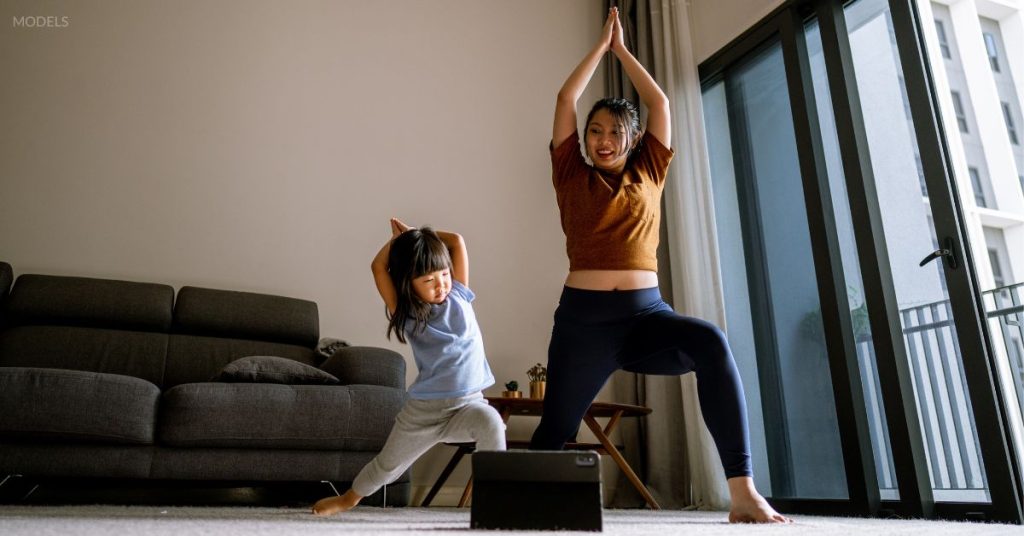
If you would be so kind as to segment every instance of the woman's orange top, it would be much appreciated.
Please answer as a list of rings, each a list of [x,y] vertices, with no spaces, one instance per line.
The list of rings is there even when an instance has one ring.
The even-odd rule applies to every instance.
[[[657,270],[656,250],[659,238],[660,214],[660,199],[668,168],[674,153],[651,134],[645,133],[619,177],[600,170],[588,164],[581,154],[578,133],[574,133],[557,147],[551,149],[553,179],[571,271],[584,270]]]

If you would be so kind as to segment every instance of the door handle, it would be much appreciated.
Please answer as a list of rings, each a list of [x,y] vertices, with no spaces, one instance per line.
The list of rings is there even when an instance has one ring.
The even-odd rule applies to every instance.
[[[944,248],[939,249],[931,253],[922,260],[918,265],[922,267],[934,260],[941,257],[945,257],[946,262],[949,268],[954,269],[958,268],[958,263],[954,254],[953,243],[952,238],[948,237],[944,240]]]

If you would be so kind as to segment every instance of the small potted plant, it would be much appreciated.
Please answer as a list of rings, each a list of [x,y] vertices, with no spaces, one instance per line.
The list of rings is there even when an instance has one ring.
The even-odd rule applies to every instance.
[[[506,390],[502,392],[502,397],[507,398],[522,398],[522,392],[518,390],[518,382],[513,380],[506,383],[505,386]]]
[[[537,399],[544,399],[547,375],[547,368],[540,363],[538,363],[526,372],[530,382],[530,398]]]

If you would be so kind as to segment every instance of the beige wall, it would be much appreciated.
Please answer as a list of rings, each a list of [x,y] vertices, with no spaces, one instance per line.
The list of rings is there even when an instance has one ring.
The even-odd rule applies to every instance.
[[[265,292],[313,299],[320,304],[322,334],[361,344],[391,347],[407,356],[410,382],[415,374],[408,349],[384,339],[383,309],[367,269],[370,260],[388,234],[388,216],[463,232],[470,247],[476,308],[498,385],[513,378],[525,385],[525,369],[546,357],[552,314],[567,265],[549,175],[547,145],[556,89],[600,33],[601,0],[526,0],[238,1],[67,2],[5,1],[0,6],[0,257],[19,272],[69,274]],[[781,0],[692,0],[697,59],[706,58],[774,8]],[[438,448],[413,470],[415,484],[429,485],[450,452]],[[56,27],[14,28],[13,16],[53,16]],[[535,423],[513,421],[511,436],[526,438]],[[600,70],[583,101],[588,106],[604,86]],[[453,477],[450,495],[465,481],[465,468]]]
[[[783,3],[783,0],[690,0],[690,11],[691,13],[695,55],[698,63],[705,60],[767,15]]]
[[[322,335],[397,349],[408,358],[410,382],[415,372],[407,347],[385,341],[383,307],[369,276],[369,262],[388,235],[387,217],[463,232],[469,244],[477,311],[491,364],[500,384],[513,378],[525,385],[525,369],[546,357],[553,311],[567,266],[552,188],[547,150],[555,95],[565,77],[600,33],[601,7],[597,0],[274,1],[68,2],[5,1],[0,6],[0,255],[20,273],[53,273],[196,285],[279,294],[316,300],[320,306]],[[13,16],[55,15],[58,28],[14,28]],[[435,453],[413,472],[416,483],[431,481],[446,453]],[[534,424],[523,418],[515,433],[525,436]],[[602,88],[600,73],[591,87]]]

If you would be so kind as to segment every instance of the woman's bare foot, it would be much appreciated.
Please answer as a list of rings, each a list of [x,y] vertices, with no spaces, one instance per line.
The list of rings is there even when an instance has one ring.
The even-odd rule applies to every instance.
[[[320,500],[311,508],[313,515],[326,516],[348,511],[357,505],[363,497],[355,493],[350,489],[344,495],[328,497]]]
[[[728,480],[732,504],[729,516],[729,523],[791,523],[792,520],[778,513],[768,503],[755,489],[752,478],[748,477],[735,477]]]

